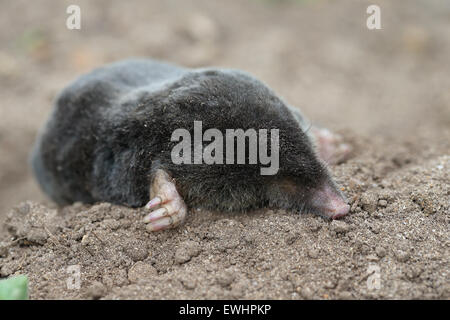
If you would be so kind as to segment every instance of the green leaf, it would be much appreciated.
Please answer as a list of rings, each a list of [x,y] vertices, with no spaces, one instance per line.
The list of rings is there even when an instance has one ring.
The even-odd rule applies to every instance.
[[[28,300],[28,280],[27,276],[23,275],[13,277],[0,281],[0,300]]]

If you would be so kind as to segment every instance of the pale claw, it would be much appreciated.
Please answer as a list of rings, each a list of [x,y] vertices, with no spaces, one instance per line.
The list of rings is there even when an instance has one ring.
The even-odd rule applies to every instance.
[[[161,219],[160,219],[153,223],[148,225],[147,228],[148,231],[152,231],[152,232],[166,229],[174,227],[174,224],[171,218],[170,217],[166,217]]]
[[[147,209],[150,209],[159,205],[162,203],[162,199],[160,197],[156,197],[152,199],[146,204],[145,208]]]
[[[152,222],[166,216],[168,216],[168,212],[166,208],[160,208],[154,211],[149,214],[143,219],[144,223],[147,223]]]
[[[148,231],[157,231],[165,229],[173,228],[177,226],[182,222],[183,222],[186,216],[186,208],[184,207],[178,211],[170,213],[166,208],[162,208],[150,214],[146,217],[149,221],[147,228]]]

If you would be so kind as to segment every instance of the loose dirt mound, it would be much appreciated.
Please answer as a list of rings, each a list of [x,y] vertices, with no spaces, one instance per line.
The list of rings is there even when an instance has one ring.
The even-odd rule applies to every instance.
[[[448,208],[450,156],[443,156],[432,159],[420,165],[409,165],[395,169],[403,161],[397,153],[389,164],[377,169],[378,161],[356,158],[338,167],[337,174],[352,202],[352,214],[344,220],[330,222],[313,215],[301,215],[280,211],[270,211],[230,215],[192,210],[186,224],[175,230],[157,233],[147,233],[141,221],[146,209],[136,210],[104,203],[92,206],[76,204],[58,211],[32,202],[24,202],[10,212],[4,226],[10,235],[3,240],[1,277],[26,273],[30,278],[32,298],[147,298],[151,299],[180,298],[259,298],[263,299],[320,298],[450,298],[448,279],[450,263],[448,253],[450,242],[448,229],[449,221]],[[71,269],[75,264],[81,273],[81,289],[71,289],[72,277]]]

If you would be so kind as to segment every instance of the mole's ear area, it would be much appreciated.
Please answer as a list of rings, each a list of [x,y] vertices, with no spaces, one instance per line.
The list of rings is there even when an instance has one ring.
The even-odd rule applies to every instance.
[[[277,188],[278,188],[283,192],[293,196],[299,192],[299,187],[294,182],[290,180],[285,178],[286,179],[281,179],[276,181],[275,184]]]
[[[289,209],[287,208],[297,207],[298,203],[300,205],[306,203],[308,196],[308,192],[305,186],[301,184],[296,183],[290,178],[284,177],[272,181],[268,184],[267,193],[267,197],[270,204],[275,207],[280,208]]]

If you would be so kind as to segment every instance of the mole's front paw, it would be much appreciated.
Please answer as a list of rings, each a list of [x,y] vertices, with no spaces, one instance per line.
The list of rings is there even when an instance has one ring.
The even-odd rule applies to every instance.
[[[346,161],[352,150],[351,146],[343,142],[343,140],[341,136],[328,130],[328,129],[313,127],[312,132],[315,138],[319,155],[322,160],[329,164],[334,164]]]
[[[183,222],[187,213],[187,207],[183,200],[177,191],[174,183],[168,174],[164,171],[159,169],[155,173],[150,192],[150,200],[145,207],[154,210],[143,218],[143,222],[147,224],[147,231],[155,231],[172,228],[177,226]]]

